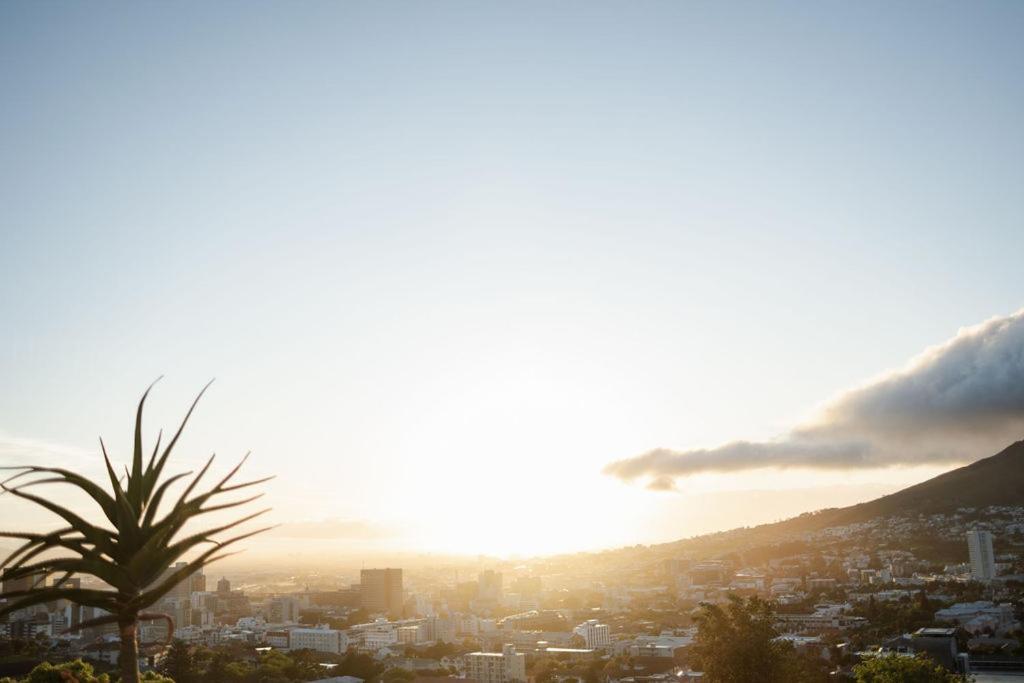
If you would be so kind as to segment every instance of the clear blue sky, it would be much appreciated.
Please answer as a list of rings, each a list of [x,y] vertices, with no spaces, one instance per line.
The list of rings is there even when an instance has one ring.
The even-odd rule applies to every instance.
[[[127,444],[133,402],[151,378],[165,373],[151,423],[171,423],[189,394],[213,375],[219,379],[188,443],[227,454],[253,447],[255,469],[281,474],[271,494],[282,520],[368,520],[406,529],[415,513],[407,501],[465,495],[437,512],[445,524],[494,501],[478,480],[506,470],[510,491],[548,499],[548,512],[569,515],[596,499],[613,500],[623,486],[600,476],[604,463],[658,446],[688,448],[777,434],[833,394],[950,337],[959,328],[1024,306],[1024,4],[1014,2],[796,3],[411,3],[0,3],[0,434],[90,450],[100,433]],[[638,518],[589,545],[681,536],[699,527],[681,515],[666,527],[667,496],[629,490]],[[488,528],[515,523],[494,510]],[[473,549],[441,535],[439,545]]]

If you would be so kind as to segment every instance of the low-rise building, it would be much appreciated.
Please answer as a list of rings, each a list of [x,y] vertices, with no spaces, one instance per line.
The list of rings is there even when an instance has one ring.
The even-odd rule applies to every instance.
[[[1015,618],[1012,604],[1007,603],[997,604],[987,601],[979,601],[967,603],[958,603],[946,608],[936,611],[935,616],[936,621],[957,625],[972,633],[976,633],[989,629],[995,634],[1016,628],[1019,624]]]
[[[514,646],[509,644],[504,646],[501,653],[479,652],[470,653],[464,656],[467,678],[482,683],[511,683],[515,681],[522,683],[526,682],[525,654],[517,653]]]
[[[776,618],[784,632],[800,632],[804,631],[819,632],[833,630],[845,630],[860,626],[867,622],[863,617],[850,616],[847,612],[852,606],[844,604],[837,605],[829,604],[815,605],[815,612],[808,614],[776,614]]]
[[[305,649],[336,654],[342,654],[347,651],[349,642],[347,636],[344,631],[323,627],[315,628],[294,628],[289,631],[289,650]]]
[[[264,637],[266,644],[272,647],[285,650],[289,649],[290,645],[289,634],[288,630],[267,630],[264,635]]]
[[[672,658],[678,649],[687,647],[694,642],[695,634],[694,629],[679,635],[669,632],[664,632],[657,636],[642,635],[635,638],[628,647],[628,654],[634,657],[649,657]]]

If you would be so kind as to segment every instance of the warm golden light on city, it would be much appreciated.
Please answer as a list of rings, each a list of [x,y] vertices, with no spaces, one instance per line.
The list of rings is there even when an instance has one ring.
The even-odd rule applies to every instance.
[[[6,0],[0,17],[0,683],[966,683],[1010,682],[1024,675],[1024,60],[1024,4],[993,0],[968,3],[534,2],[253,1],[60,3]]]

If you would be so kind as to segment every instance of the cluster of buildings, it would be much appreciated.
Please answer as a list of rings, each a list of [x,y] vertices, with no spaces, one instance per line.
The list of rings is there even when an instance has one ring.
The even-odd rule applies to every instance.
[[[665,561],[663,592],[673,592],[679,597],[697,602],[717,602],[730,593],[761,595],[783,605],[804,603],[809,597],[841,590],[851,594],[850,600],[857,601],[860,595],[871,595],[881,600],[896,599],[922,590],[933,584],[952,581],[961,583],[974,582],[987,585],[1024,580],[1024,576],[1010,571],[1021,559],[1012,552],[997,557],[993,545],[994,533],[983,529],[969,529],[960,537],[966,541],[965,562],[944,565],[939,571],[932,562],[917,558],[908,550],[872,549],[869,544],[834,550],[816,545],[815,550],[788,556],[773,557],[760,566],[735,568],[723,560],[686,561],[674,558]],[[819,543],[825,538],[851,539],[851,529],[868,533],[876,527],[869,522],[817,532],[810,536]],[[628,604],[640,589],[623,589],[612,598],[618,604]]]
[[[249,612],[249,606],[243,594],[232,594],[228,583],[225,579],[219,583],[217,592],[206,592],[206,576],[199,570],[184,578],[153,606],[153,611],[170,615],[174,620],[176,629],[213,625],[215,615],[231,617],[232,612],[240,614]],[[5,622],[0,622],[0,635],[9,637],[64,636],[74,639],[90,640],[105,634],[116,633],[116,626],[110,625],[77,630],[78,625],[107,615],[103,610],[78,604],[62,599],[13,612]],[[34,587],[45,587],[52,579],[43,574],[10,580],[2,579],[2,594]],[[140,634],[143,641],[154,641],[166,639],[168,626],[163,620],[156,622],[143,622]],[[153,586],[160,585],[187,566],[185,562],[179,562],[165,571]],[[71,577],[64,585],[70,588],[82,588],[81,579]]]
[[[628,657],[634,668],[620,677],[624,683],[649,683],[670,672],[675,681],[699,679],[699,673],[682,667],[697,630],[685,620],[671,628],[633,615],[684,615],[702,602],[724,602],[729,595],[760,596],[778,605],[775,617],[779,638],[828,659],[827,635],[860,633],[869,625],[868,604],[907,603],[927,594],[935,608],[932,625],[910,634],[893,634],[877,651],[945,653],[957,631],[988,643],[1011,639],[1021,628],[1006,586],[1016,559],[1012,553],[995,554],[993,529],[970,526],[956,515],[939,516],[941,522],[958,524],[964,560],[939,568],[898,544],[873,545],[872,538],[916,531],[937,524],[933,518],[879,520],[813,532],[814,543],[796,543],[793,551],[745,556],[739,553],[713,559],[677,554],[652,561],[622,551],[595,563],[566,561],[546,565],[545,579],[527,568],[484,569],[468,580],[413,577],[411,586],[402,568],[362,569],[357,583],[344,588],[279,592],[238,590],[224,577],[211,587],[201,570],[179,581],[153,609],[174,616],[174,633],[164,621],[145,622],[140,632],[143,643],[160,643],[170,635],[188,642],[213,646],[233,642],[288,651],[309,650],[331,656],[360,651],[387,665],[434,675],[455,676],[485,683],[526,682],[531,664],[545,658],[582,665]],[[116,655],[116,628],[107,625],[65,634],[66,630],[101,615],[96,610],[59,600],[15,613],[0,625],[0,637],[46,637],[62,639],[84,656],[111,661]],[[988,600],[958,600],[941,592],[951,584],[982,586]],[[1003,510],[1011,534],[1024,540],[1024,513]],[[29,578],[3,583],[4,592],[25,588]],[[444,657],[423,654],[436,644],[446,644]],[[958,665],[961,655],[954,646],[948,660]],[[186,565],[180,563],[169,569],[163,581]]]
[[[207,577],[199,570],[176,584],[152,609],[171,615],[175,626],[171,635],[165,621],[142,622],[140,636],[141,643],[164,643],[169,635],[187,642],[212,646],[233,642],[288,651],[304,649],[338,656],[353,650],[412,669],[451,672],[486,683],[526,682],[526,652],[591,657],[611,643],[608,626],[590,618],[572,628],[561,614],[534,610],[496,617],[508,604],[537,606],[530,598],[540,592],[538,580],[519,581],[510,601],[505,598],[502,573],[490,570],[479,573],[475,590],[449,596],[452,602],[467,611],[450,611],[448,602],[406,592],[402,568],[362,569],[359,584],[337,591],[304,591],[286,594],[252,595],[233,589],[229,580],[221,577],[213,591],[207,590]],[[116,626],[108,625],[66,633],[67,629],[102,615],[96,610],[60,600],[14,613],[0,624],[0,638],[35,638],[41,635],[62,641],[79,655],[114,664],[118,653]],[[438,643],[477,644],[477,650],[435,660],[407,656],[408,648],[424,647]],[[3,593],[43,584],[43,576],[3,582]],[[336,628],[327,622],[358,614],[370,615],[369,620]],[[186,566],[181,562],[168,569],[161,582]],[[325,623],[308,623],[307,614],[326,617]]]

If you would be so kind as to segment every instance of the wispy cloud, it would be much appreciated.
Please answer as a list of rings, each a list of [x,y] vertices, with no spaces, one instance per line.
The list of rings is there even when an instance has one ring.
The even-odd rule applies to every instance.
[[[78,459],[95,456],[94,452],[64,444],[26,437],[19,437],[0,433],[0,466],[35,464],[53,465],[69,458]]]
[[[704,472],[725,472],[769,467],[786,468],[844,469],[963,462],[991,454],[1024,435],[1024,309],[1010,316],[995,318],[976,326],[963,329],[946,343],[927,349],[903,368],[845,392],[827,404],[815,420],[769,442],[736,441],[711,449],[675,450],[660,448],[606,465],[604,473],[626,480],[646,479],[651,490],[671,490],[676,478]]]

